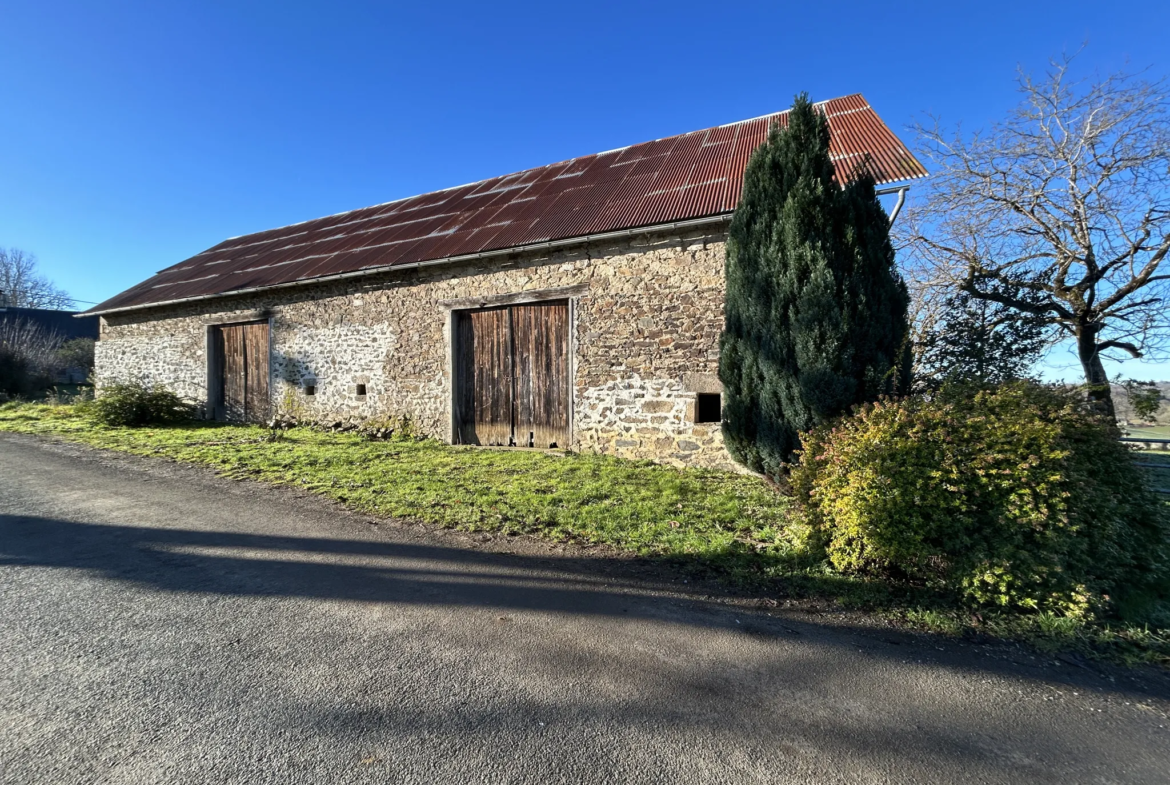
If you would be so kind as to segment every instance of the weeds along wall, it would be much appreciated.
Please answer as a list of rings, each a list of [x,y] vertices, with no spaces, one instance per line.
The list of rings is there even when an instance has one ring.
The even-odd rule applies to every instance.
[[[718,392],[719,338],[723,323],[725,233],[708,231],[682,235],[647,235],[616,242],[422,268],[367,278],[104,316],[96,356],[97,385],[136,380],[161,383],[200,403],[207,401],[207,325],[263,317],[271,323],[271,400],[276,410],[295,408],[302,416],[321,421],[409,417],[424,434],[448,441],[451,431],[450,313],[459,301],[573,287],[573,322],[571,326],[573,449],[676,464],[731,468],[717,423],[696,423],[696,394]]]

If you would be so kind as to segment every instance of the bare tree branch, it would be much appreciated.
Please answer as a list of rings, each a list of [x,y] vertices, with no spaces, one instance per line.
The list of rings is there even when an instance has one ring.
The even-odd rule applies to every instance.
[[[15,248],[0,248],[0,290],[9,306],[15,307],[61,309],[69,309],[74,301],[67,293],[51,282],[38,271],[36,256]]]
[[[1170,348],[1170,125],[1170,93],[1164,80],[1151,81],[1125,71],[1081,82],[1071,78],[1074,56],[1057,60],[1042,78],[1019,74],[1020,105],[986,132],[963,134],[961,127],[949,131],[937,122],[917,128],[934,173],[927,198],[909,206],[896,230],[910,280],[945,292],[958,290],[1034,317],[1044,317],[1064,335],[1074,338],[1088,384],[1101,389],[1099,400],[1112,413],[1101,355],[1115,349],[1137,357],[1163,357]],[[938,294],[918,294],[917,299],[939,299]]]

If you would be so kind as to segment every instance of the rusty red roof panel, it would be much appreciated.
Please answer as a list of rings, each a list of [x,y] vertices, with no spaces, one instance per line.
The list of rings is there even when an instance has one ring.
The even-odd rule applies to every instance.
[[[348,273],[356,273],[611,232],[721,215],[732,211],[739,200],[743,176],[752,152],[766,137],[772,123],[786,124],[786,113],[779,113],[553,164],[461,186],[230,239],[165,270],[95,307],[92,312],[103,312],[266,288]],[[859,93],[817,104],[827,116],[832,134],[830,150],[841,177],[850,177],[859,166],[865,165],[880,184],[924,178],[926,171]]]

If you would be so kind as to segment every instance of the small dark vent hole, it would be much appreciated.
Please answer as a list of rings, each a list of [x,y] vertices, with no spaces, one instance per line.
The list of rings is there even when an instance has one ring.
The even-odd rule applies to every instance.
[[[316,390],[315,385],[311,384],[306,384],[304,387],[304,392],[306,396],[311,396],[315,395]]]
[[[356,396],[366,396],[366,384],[356,384]]]
[[[698,393],[696,401],[696,410],[695,423],[717,423],[721,421],[721,394],[717,393]]]

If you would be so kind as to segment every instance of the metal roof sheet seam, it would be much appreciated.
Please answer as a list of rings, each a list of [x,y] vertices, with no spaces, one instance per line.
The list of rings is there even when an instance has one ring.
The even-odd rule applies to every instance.
[[[786,112],[782,112],[647,142],[228,239],[159,273],[91,309],[88,313],[106,313],[242,294],[314,282],[521,251],[549,243],[588,242],[588,238],[724,218],[739,201],[743,176],[755,148],[766,139],[772,123],[784,124]],[[846,178],[856,171],[853,161],[863,162],[880,185],[926,177],[927,172],[859,94],[815,103],[828,119],[832,136],[830,154]]]

